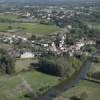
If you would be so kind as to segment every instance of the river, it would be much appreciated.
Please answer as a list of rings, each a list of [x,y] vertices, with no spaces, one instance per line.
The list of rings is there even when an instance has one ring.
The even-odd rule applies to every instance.
[[[68,80],[63,82],[62,83],[57,85],[58,86],[55,86],[50,89],[45,93],[38,97],[36,100],[53,100],[54,97],[57,96],[62,93],[68,90],[74,86],[78,84],[77,83],[81,80],[83,80],[86,76],[88,72],[90,65],[91,67],[91,62],[89,59],[84,63],[83,67],[77,75],[75,75],[69,82]],[[99,56],[100,58],[100,52],[98,52],[94,54],[91,56],[96,57],[97,56],[98,57]]]

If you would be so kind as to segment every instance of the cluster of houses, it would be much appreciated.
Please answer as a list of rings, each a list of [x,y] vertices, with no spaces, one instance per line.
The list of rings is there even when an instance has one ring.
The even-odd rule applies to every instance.
[[[27,38],[20,36],[13,35],[11,36],[1,36],[0,41],[4,43],[7,43],[12,44],[16,42],[16,43],[20,41],[26,42],[27,40]]]
[[[51,50],[59,54],[66,53],[67,53],[71,56],[72,56],[77,53],[81,53],[82,55],[82,51],[81,48],[85,46],[86,45],[94,45],[97,43],[95,41],[91,40],[86,40],[83,38],[77,41],[72,45],[69,45],[65,43],[66,35],[67,34],[63,34],[60,41],[59,40],[59,45],[57,48],[56,43],[53,42],[49,50]]]
[[[70,45],[65,42],[66,40],[67,34],[63,32],[61,32],[53,36],[52,35],[44,38],[43,36],[41,39],[31,39],[30,41],[30,39],[23,36],[15,35],[16,34],[9,36],[4,36],[6,35],[0,36],[0,43],[2,43],[12,45],[17,45],[15,44],[20,45],[21,43],[25,43],[26,45],[27,41],[31,46],[33,49],[33,50],[29,48],[15,48],[9,51],[11,55],[14,55],[15,57],[26,58],[34,58],[36,56],[40,56],[44,54],[44,52],[48,54],[50,52],[55,53],[53,54],[58,55],[62,54],[67,53],[71,56],[72,56],[77,53],[81,53],[80,52],[82,53],[81,48],[85,46],[86,45],[95,45],[96,43],[95,41],[86,39],[83,38],[77,41],[72,45]],[[35,49],[37,50],[34,50]]]
[[[86,9],[83,7],[84,8],[79,7],[75,7],[74,9],[64,7],[50,6],[46,7],[48,6],[44,7],[32,6],[26,6],[20,9],[19,7],[19,9],[15,8],[17,9],[13,8],[9,9],[10,10],[4,13],[9,14],[14,14],[23,18],[23,17],[27,19],[27,18],[30,19],[37,19],[37,21],[42,19],[43,20],[48,20],[46,21],[51,20],[49,21],[56,19],[58,20],[56,21],[59,21],[63,19],[68,19],[72,17],[75,17],[77,15],[85,15],[90,13],[88,13],[82,12]],[[88,9],[90,9],[89,7]]]
[[[12,45],[21,44],[19,43],[24,43],[28,42],[28,38],[17,35],[8,35],[10,36],[6,35],[1,35],[0,38],[0,43]],[[18,57],[23,58],[33,58],[34,56],[34,54],[28,50],[27,51],[18,49],[19,48],[12,47],[14,48],[7,49],[10,55],[13,57],[20,58]]]

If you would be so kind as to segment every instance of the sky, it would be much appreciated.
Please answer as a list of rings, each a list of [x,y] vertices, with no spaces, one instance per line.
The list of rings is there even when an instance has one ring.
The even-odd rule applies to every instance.
[[[73,2],[77,1],[81,1],[83,2],[86,1],[84,2],[88,1],[87,2],[91,1],[89,2],[94,1],[100,1],[100,0],[0,0],[0,2],[64,2],[75,1]]]
[[[100,1],[100,0],[0,0],[0,1],[4,2],[5,1],[24,1],[22,2],[27,1],[52,1],[50,2],[57,1]]]

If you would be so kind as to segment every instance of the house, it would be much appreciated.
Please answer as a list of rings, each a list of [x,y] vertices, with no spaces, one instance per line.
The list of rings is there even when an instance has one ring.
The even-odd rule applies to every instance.
[[[90,41],[86,41],[86,45],[95,45],[97,43],[95,41],[89,40]]]
[[[67,25],[67,28],[71,30],[72,29],[72,25]]]
[[[49,50],[53,52],[57,52],[57,50],[56,46],[54,42],[53,42],[49,44]]]
[[[21,56],[20,58],[34,58],[36,56],[31,52],[24,52]]]
[[[76,45],[76,50],[81,50],[79,49],[85,45],[83,42],[77,42]]]

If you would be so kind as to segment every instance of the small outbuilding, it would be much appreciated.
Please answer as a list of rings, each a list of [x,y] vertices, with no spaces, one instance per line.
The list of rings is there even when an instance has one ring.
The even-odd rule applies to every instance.
[[[21,57],[22,58],[34,58],[36,56],[31,52],[26,52],[22,54]]]

